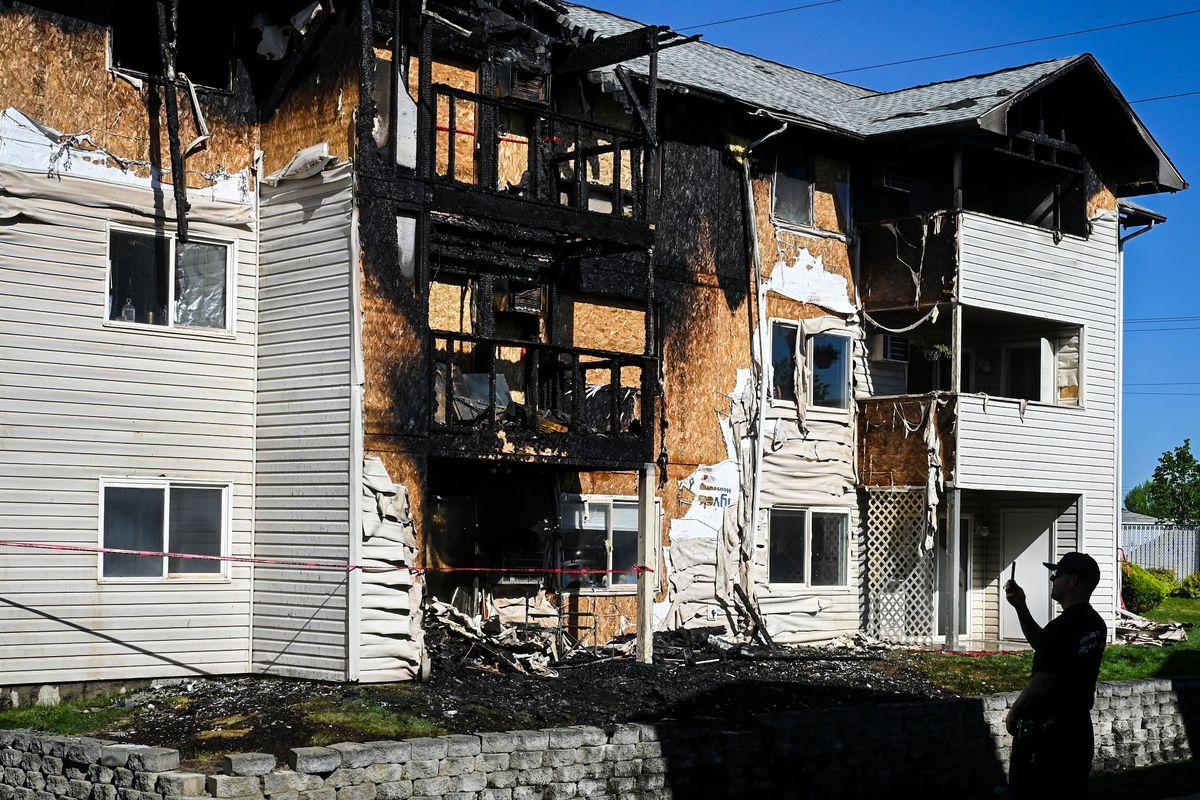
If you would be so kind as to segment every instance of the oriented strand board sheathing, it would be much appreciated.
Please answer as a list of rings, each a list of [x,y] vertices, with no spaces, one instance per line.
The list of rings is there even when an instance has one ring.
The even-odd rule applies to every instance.
[[[473,324],[471,311],[473,300],[473,288],[466,283],[450,283],[433,280],[429,286],[429,329],[466,333],[473,333]]]
[[[849,225],[845,215],[845,210],[838,204],[837,193],[839,184],[845,184],[849,179],[849,168],[844,162],[819,156],[814,159],[813,214],[814,226],[820,230],[840,233],[844,235],[849,234]]]
[[[1089,220],[1107,212],[1116,213],[1118,209],[1116,196],[1112,192],[1092,169],[1086,167],[1085,179],[1085,190],[1088,197],[1086,213]]]
[[[753,179],[754,198],[756,213],[755,227],[759,242],[764,277],[768,279],[779,261],[789,264],[795,262],[803,250],[822,258],[826,271],[846,277],[849,288],[850,300],[854,301],[856,292],[849,247],[845,239],[805,234],[777,226],[771,218],[772,175],[765,175]],[[842,233],[830,229],[829,233]]]
[[[455,178],[460,182],[475,183],[477,174],[476,156],[477,146],[478,104],[455,99],[454,106]],[[441,84],[472,93],[479,93],[479,65],[437,56],[432,65],[432,84]],[[435,174],[445,177],[449,170],[448,144],[451,136],[451,104],[446,96],[438,96],[436,110],[436,124],[437,128]],[[413,56],[410,60],[409,81],[410,92],[414,98],[418,96],[419,67],[417,58]]]
[[[923,437],[923,427],[931,400],[928,396],[908,399],[885,398],[865,401],[859,419],[859,469],[861,484],[869,486],[924,486],[929,472],[928,450]],[[953,405],[939,405],[937,416],[943,474],[950,480],[954,471],[954,431],[955,415]]]
[[[262,124],[262,144],[267,175],[285,166],[299,150],[321,142],[328,142],[330,153],[344,160],[351,160],[355,155],[354,113],[359,101],[358,37],[354,22],[356,16],[347,5],[345,13],[335,14],[328,23],[320,48],[322,55],[314,69],[306,73],[290,90],[278,109]]]
[[[165,104],[161,104],[158,122],[151,126],[148,87],[140,90],[108,71],[108,33],[105,27],[34,9],[7,7],[0,11],[0,51],[6,55],[0,64],[0,107],[15,107],[29,117],[66,134],[88,133],[95,145],[125,159],[143,163],[157,161],[169,170],[170,160],[167,135]],[[235,97],[201,91],[199,97],[211,134],[207,149],[186,159],[189,187],[205,187],[212,183],[200,173],[238,172],[251,165],[258,138],[248,82],[242,70],[235,84]],[[179,95],[181,141],[186,144],[197,134],[188,97],[181,91]],[[146,168],[133,166],[133,170],[148,174]]]

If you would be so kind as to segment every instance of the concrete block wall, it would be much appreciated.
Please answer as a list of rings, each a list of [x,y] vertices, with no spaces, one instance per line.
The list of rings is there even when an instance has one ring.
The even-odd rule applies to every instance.
[[[771,797],[874,797],[894,794],[899,786],[912,785],[957,796],[1002,785],[1011,743],[1002,721],[1016,693],[974,699],[846,707],[762,718],[751,730],[724,730],[721,725],[664,721],[654,725],[624,724],[607,730],[586,726],[294,748],[284,767],[268,754],[240,753],[225,756],[221,775],[205,775],[181,770],[178,751],[23,731],[0,731],[0,800],[364,800],[573,800],[577,798],[640,800],[745,796],[759,792]],[[1093,717],[1096,728],[1098,770],[1109,771],[1191,757],[1193,743],[1200,741],[1200,678],[1101,684]]]

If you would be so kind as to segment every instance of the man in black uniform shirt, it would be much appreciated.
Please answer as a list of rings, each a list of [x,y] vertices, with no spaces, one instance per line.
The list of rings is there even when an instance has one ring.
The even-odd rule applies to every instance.
[[[1107,625],[1088,601],[1100,578],[1098,563],[1086,554],[1073,552],[1065,554],[1057,564],[1045,563],[1051,571],[1051,597],[1062,606],[1062,613],[1043,628],[1036,623],[1027,606],[1024,591],[1011,579],[1005,586],[1007,599],[1017,612],[1023,634],[1035,651],[1030,681],[1012,706],[1005,724],[1014,741],[1010,770],[1011,796],[1021,799],[1060,797],[1085,798],[1094,748],[1091,712],[1100,665],[1107,638]]]

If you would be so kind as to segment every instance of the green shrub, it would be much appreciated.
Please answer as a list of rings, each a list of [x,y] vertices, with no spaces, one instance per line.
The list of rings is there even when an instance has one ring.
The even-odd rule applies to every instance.
[[[1121,592],[1127,609],[1137,614],[1143,614],[1153,609],[1161,603],[1167,594],[1167,588],[1161,581],[1139,565],[1125,561],[1122,566],[1123,576]]]
[[[1200,599],[1200,573],[1194,573],[1183,580],[1178,592],[1179,596],[1192,599]]]
[[[1174,570],[1167,568],[1148,568],[1146,571],[1161,582],[1166,589],[1168,596],[1175,596],[1181,588],[1181,584]]]

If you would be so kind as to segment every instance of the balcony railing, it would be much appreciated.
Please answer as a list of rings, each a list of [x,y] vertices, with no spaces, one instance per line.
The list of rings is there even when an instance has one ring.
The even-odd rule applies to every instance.
[[[432,177],[456,185],[503,193],[543,204],[587,210],[635,220],[647,219],[648,191],[644,178],[647,139],[638,133],[555,114],[537,105],[513,99],[488,97],[437,83],[432,88],[435,112],[429,115],[430,130],[425,131],[426,140],[432,142]]]
[[[436,331],[430,333],[432,349],[431,388],[431,419],[435,432],[505,432],[509,434],[524,434],[532,440],[554,440],[574,435],[611,438],[641,445],[649,441],[652,404],[642,393],[642,379],[650,370],[645,356],[542,343],[481,337],[470,334]]]

